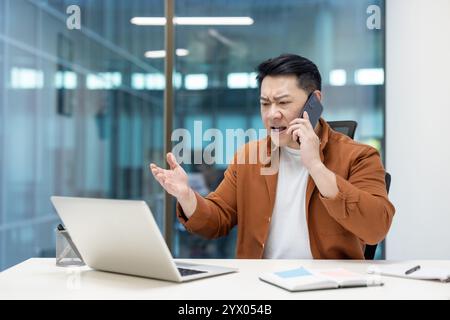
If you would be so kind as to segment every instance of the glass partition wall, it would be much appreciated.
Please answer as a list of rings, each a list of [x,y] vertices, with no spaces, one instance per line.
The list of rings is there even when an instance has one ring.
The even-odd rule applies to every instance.
[[[161,229],[171,237],[173,255],[185,258],[234,258],[236,228],[225,238],[208,241],[187,233],[174,217],[171,230],[164,230],[164,192],[148,172],[148,163],[164,163],[164,95],[165,83],[164,0],[2,0],[0,7],[0,271],[30,257],[54,257],[54,230],[59,221],[49,201],[51,195],[130,199],[142,199],[147,201]],[[195,0],[175,0],[175,12],[173,87],[174,91],[173,128],[186,128],[194,138],[196,130],[219,129],[225,137],[227,129],[263,129],[260,117],[255,68],[262,60],[284,53],[296,53],[312,59],[319,67],[323,78],[324,116],[325,120],[355,120],[359,123],[355,139],[375,146],[384,158],[384,36],[384,24],[380,29],[369,26],[373,5],[384,15],[384,1],[352,0],[226,0],[203,1]],[[185,165],[193,188],[205,195],[219,184],[231,155],[244,141],[238,141],[218,151],[223,163]],[[80,8],[81,30],[68,28],[67,20],[72,15],[66,11],[71,4]],[[210,142],[201,138],[193,140],[189,153],[193,160]],[[378,258],[383,257],[383,246],[379,246]],[[139,21],[138,17],[159,19]]]

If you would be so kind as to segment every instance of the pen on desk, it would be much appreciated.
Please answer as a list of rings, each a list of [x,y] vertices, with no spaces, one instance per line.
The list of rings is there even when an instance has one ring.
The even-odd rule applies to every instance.
[[[420,269],[420,265],[416,265],[418,266],[415,266],[412,268],[405,271],[405,275],[408,275]]]

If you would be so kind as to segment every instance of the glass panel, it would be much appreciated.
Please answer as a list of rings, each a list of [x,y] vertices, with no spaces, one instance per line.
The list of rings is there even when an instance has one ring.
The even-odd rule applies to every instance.
[[[295,53],[306,57],[317,63],[322,75],[325,112],[323,116],[327,121],[356,120],[359,124],[355,138],[362,142],[372,144],[384,154],[384,30],[367,28],[367,20],[369,16],[366,12],[369,5],[378,5],[384,13],[384,1],[362,0],[327,0],[305,1],[291,0],[281,1],[265,0],[200,2],[195,0],[176,0],[176,17],[234,17],[251,18],[254,22],[246,25],[193,25],[177,24],[176,29],[176,49],[184,51],[184,55],[176,54],[176,70],[184,81],[180,89],[176,91],[175,127],[193,127],[185,122],[208,117],[208,122],[225,134],[226,129],[258,129],[263,127],[260,118],[259,104],[254,72],[257,65],[264,60],[285,53]],[[183,248],[176,252],[182,257],[234,257],[234,251],[235,233],[217,242],[210,242],[186,235],[186,230],[175,223],[175,246]],[[217,164],[208,168],[208,175],[222,176],[227,164]],[[191,168],[190,174],[196,174],[195,170]],[[216,183],[209,186],[212,191]]]
[[[0,268],[8,266],[30,257],[45,256],[54,251],[54,229],[59,221],[48,198],[52,195],[137,199],[142,199],[148,202],[160,226],[163,222],[162,190],[147,169],[150,161],[162,163],[162,141],[163,91],[154,88],[152,80],[142,84],[132,80],[154,74],[162,74],[164,59],[150,60],[145,57],[146,50],[164,47],[164,31],[163,27],[147,28],[131,24],[130,19],[139,15],[164,15],[164,1],[127,0],[112,1],[106,0],[87,1],[43,0],[2,0],[0,4],[0,108],[1,115],[0,138],[0,232],[4,238],[2,242]],[[71,5],[80,6],[81,30],[69,30],[66,23],[69,16],[65,10]]]
[[[2,0],[0,6],[0,156],[0,269],[37,255],[45,256],[54,249],[53,234],[58,220],[48,199],[53,194],[97,197],[143,199],[149,203],[159,225],[163,226],[163,191],[147,170],[148,162],[163,163],[163,120],[164,58],[152,58],[164,48],[164,30],[162,26],[139,26],[130,23],[131,18],[138,16],[160,17],[164,15],[163,1],[131,0],[71,0]],[[367,7],[374,4],[384,9],[384,1],[366,0],[323,0],[309,1],[285,0],[213,1],[177,0],[176,17],[192,17],[239,16],[253,18],[254,24],[241,26],[195,26],[177,25],[176,29],[175,102],[174,127],[194,130],[194,120],[202,120],[203,131],[217,127],[224,135],[227,129],[261,128],[254,69],[262,60],[287,52],[298,53],[315,61],[322,72],[325,111],[324,116],[327,120],[356,120],[359,124],[355,139],[375,145],[384,155],[384,30],[370,30],[366,27]],[[236,228],[228,238],[207,242],[187,234],[182,226],[174,222],[175,254],[180,257],[233,257]],[[193,179],[203,177],[203,193],[214,189],[222,178],[226,163],[212,166],[194,165],[186,167]],[[81,11],[81,30],[68,30],[66,9],[70,5],[78,5]],[[199,151],[210,143],[201,140],[199,145],[194,144],[192,152]],[[225,158],[227,149],[217,151]]]

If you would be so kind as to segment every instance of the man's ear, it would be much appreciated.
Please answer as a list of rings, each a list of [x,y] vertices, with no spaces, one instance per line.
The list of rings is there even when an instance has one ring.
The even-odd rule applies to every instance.
[[[315,94],[319,101],[323,100],[322,99],[322,94],[320,90],[316,90],[312,93]]]

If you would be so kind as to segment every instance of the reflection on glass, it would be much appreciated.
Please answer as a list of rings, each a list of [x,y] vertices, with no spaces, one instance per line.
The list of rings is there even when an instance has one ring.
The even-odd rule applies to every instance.
[[[69,4],[64,0],[16,0],[0,2],[0,130],[0,271],[29,257],[55,257],[55,228],[59,221],[49,201],[51,195],[138,199],[147,200],[159,224],[163,224],[163,201],[161,189],[148,172],[147,166],[152,161],[162,163],[162,151],[163,131],[161,126],[163,93],[157,80],[145,76],[157,74],[162,76],[164,59],[160,61],[147,59],[144,55],[146,51],[164,47],[164,28],[146,29],[131,24],[129,19],[139,14],[164,14],[164,1],[88,1],[78,0],[70,1],[70,5],[77,5],[81,8],[82,30],[69,30],[66,25],[66,9]],[[134,74],[145,75],[141,83],[133,78]]]

